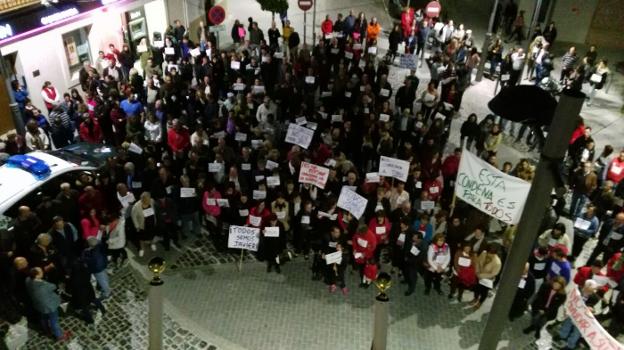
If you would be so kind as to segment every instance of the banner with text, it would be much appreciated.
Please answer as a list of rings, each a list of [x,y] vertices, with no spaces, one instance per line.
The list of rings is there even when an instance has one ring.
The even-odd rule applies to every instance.
[[[348,186],[343,186],[340,195],[338,199],[337,206],[350,212],[354,216],[358,219],[362,216],[365,210],[368,200],[347,187]]]
[[[381,156],[379,166],[379,170],[378,174],[382,176],[391,177],[395,178],[398,180],[405,182],[409,174],[410,162],[408,161],[398,159],[389,157]]]
[[[324,167],[318,166],[317,165],[305,162],[301,162],[301,166],[298,181],[301,183],[306,183],[314,185],[319,188],[324,189],[326,183],[328,178],[329,173],[329,169]]]
[[[624,346],[615,339],[601,326],[585,303],[580,293],[578,288],[571,288],[568,293],[565,305],[566,312],[580,332],[583,337],[591,349],[612,350],[624,350]]]
[[[257,251],[259,242],[260,229],[251,227],[239,226],[233,225],[229,227],[228,248],[239,249],[244,249],[252,251]]]
[[[287,132],[285,140],[286,142],[298,145],[306,149],[308,148],[312,140],[314,134],[314,130],[312,130],[294,123],[290,123]]]
[[[520,219],[530,188],[531,184],[518,178],[506,174],[464,149],[463,151],[455,186],[455,193],[457,197],[489,215],[508,224],[516,224]]]

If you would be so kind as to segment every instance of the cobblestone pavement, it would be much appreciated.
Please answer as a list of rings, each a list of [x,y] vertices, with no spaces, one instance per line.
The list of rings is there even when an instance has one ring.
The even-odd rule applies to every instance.
[[[244,264],[240,273],[233,264],[213,266],[208,268],[189,270],[165,276],[165,296],[174,306],[199,326],[250,350],[275,349],[365,349],[370,346],[375,288],[359,289],[357,273],[347,272],[347,286],[352,289],[346,298],[338,291],[331,295],[323,283],[311,280],[311,273],[308,269],[308,262],[299,260],[284,265],[281,275],[265,272],[265,265],[257,262]],[[423,285],[420,279],[415,293],[409,297],[404,296],[405,286],[398,283],[398,277],[394,276],[397,280],[390,291],[390,321],[388,339],[388,349],[471,349],[477,346],[492,298],[477,312],[465,308],[467,303],[449,303],[447,298],[434,293],[428,297],[423,294]],[[509,349],[535,349],[533,338],[522,334],[519,330],[529,322],[527,316],[506,330],[503,336]],[[468,291],[463,297],[466,302],[473,297]],[[448,292],[448,285],[443,285],[443,291]]]
[[[65,344],[57,344],[50,338],[35,331],[27,329],[23,323],[12,326],[7,339],[23,338],[23,332],[27,332],[27,341],[18,348],[35,350],[54,349],[85,350],[126,350],[147,349],[147,298],[146,289],[147,283],[130,266],[113,275],[111,279],[111,285],[113,292],[111,298],[104,302],[107,310],[103,316],[98,312],[95,318],[95,325],[89,326],[71,312],[60,316],[62,329],[69,330],[73,333],[72,340]],[[165,349],[186,349],[215,350],[216,348],[196,334],[183,327],[169,315],[165,313],[164,320],[164,334],[163,339]]]

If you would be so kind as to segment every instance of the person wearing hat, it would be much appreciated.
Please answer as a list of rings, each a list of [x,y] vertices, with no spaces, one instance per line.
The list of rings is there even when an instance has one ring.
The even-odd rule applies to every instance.
[[[561,349],[568,350],[576,349],[579,341],[581,337],[581,333],[572,320],[571,317],[567,317],[564,321],[558,333],[553,337],[553,341],[559,343],[557,344]],[[581,291],[581,297],[587,307],[592,314],[596,313],[594,307],[600,302],[601,298],[597,293],[598,287],[598,283],[591,279],[585,281]]]
[[[273,267],[278,274],[281,273],[280,260],[280,255],[286,247],[286,232],[282,223],[278,219],[276,214],[272,213],[268,215],[268,219],[265,226],[261,230],[261,255],[267,262],[267,273],[271,272]]]

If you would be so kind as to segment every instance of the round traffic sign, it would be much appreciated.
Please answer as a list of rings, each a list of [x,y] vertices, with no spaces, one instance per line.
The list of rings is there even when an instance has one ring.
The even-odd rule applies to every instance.
[[[222,6],[216,5],[211,8],[208,13],[208,17],[212,24],[214,25],[218,25],[222,23],[225,19],[226,15],[225,10]]]
[[[298,5],[301,10],[306,11],[310,9],[313,5],[313,0],[298,0]]]
[[[425,9],[425,13],[427,17],[432,18],[439,17],[441,12],[441,6],[439,2],[437,1],[432,1],[427,4],[427,5]]]

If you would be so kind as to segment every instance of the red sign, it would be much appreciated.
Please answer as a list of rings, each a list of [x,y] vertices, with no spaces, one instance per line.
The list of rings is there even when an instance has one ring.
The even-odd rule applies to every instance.
[[[224,8],[218,5],[216,5],[211,8],[208,13],[208,17],[210,21],[213,25],[219,25],[224,21],[226,16]]]
[[[301,10],[306,11],[310,9],[313,5],[313,0],[298,0],[298,5]]]
[[[432,18],[439,17],[441,12],[441,6],[439,2],[437,1],[432,1],[427,4],[427,5],[425,9],[425,13],[427,17]]]

